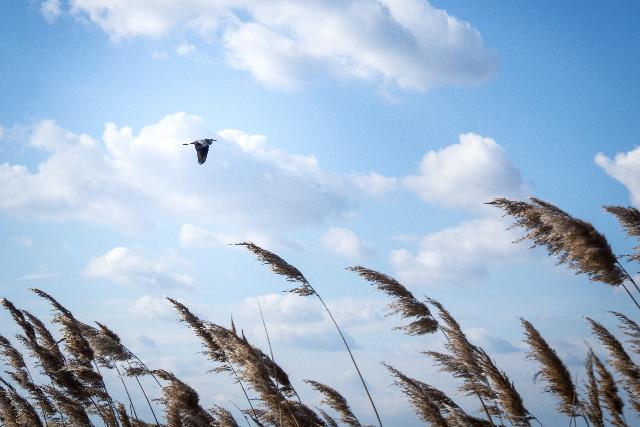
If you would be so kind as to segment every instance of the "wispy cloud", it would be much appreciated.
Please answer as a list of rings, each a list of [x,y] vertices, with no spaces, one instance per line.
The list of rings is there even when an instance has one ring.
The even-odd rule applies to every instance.
[[[18,278],[21,280],[29,281],[38,280],[42,280],[59,277],[61,276],[61,273],[50,272],[46,266],[39,266],[34,272],[28,273],[23,275]]]
[[[136,251],[126,247],[116,247],[104,254],[91,259],[84,270],[85,277],[95,279],[106,279],[115,283],[154,289],[179,288],[191,287],[195,280],[189,275],[175,270],[176,258],[170,255],[153,259],[148,259],[142,256]]]

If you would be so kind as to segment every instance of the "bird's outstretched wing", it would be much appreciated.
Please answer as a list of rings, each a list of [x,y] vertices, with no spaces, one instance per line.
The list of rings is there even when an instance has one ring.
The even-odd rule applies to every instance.
[[[195,147],[197,152],[198,163],[201,164],[205,163],[209,149],[209,146],[200,146],[196,145]]]

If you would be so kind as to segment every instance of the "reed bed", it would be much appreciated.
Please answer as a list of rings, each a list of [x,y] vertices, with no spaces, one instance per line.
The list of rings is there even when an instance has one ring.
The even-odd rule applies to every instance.
[[[295,382],[274,359],[266,323],[259,308],[269,346],[268,354],[253,344],[234,325],[224,326],[200,319],[185,305],[169,297],[179,320],[191,329],[203,347],[206,364],[203,370],[230,376],[246,400],[230,409],[213,403],[210,397],[201,398],[195,389],[167,370],[150,368],[122,342],[118,334],[102,323],[83,323],[53,297],[38,289],[30,290],[52,306],[53,318],[47,323],[3,298],[0,303],[21,331],[13,340],[0,335],[0,360],[5,374],[0,375],[0,426],[13,427],[149,427],[236,427],[241,425],[287,427],[365,427],[352,410],[347,398],[331,386],[311,379]],[[459,394],[450,397],[424,379],[411,378],[399,368],[381,360],[381,369],[404,395],[418,418],[427,426],[520,426],[543,425],[529,410],[518,389],[487,351],[471,341],[452,313],[440,302],[427,297],[420,300],[395,278],[362,265],[347,268],[389,298],[388,315],[396,315],[403,324],[392,328],[417,339],[427,334],[442,334],[445,341],[443,350],[429,349],[423,352],[425,364],[430,363],[457,382]],[[607,354],[600,356],[590,349],[584,359],[583,383],[579,385],[559,355],[532,323],[521,318],[528,359],[537,366],[542,392],[551,394],[557,412],[566,417],[570,425],[629,427],[629,414],[640,416],[640,368],[634,359],[640,355],[640,325],[629,315],[613,311],[610,316],[618,322],[618,331],[608,330],[600,321],[587,317],[586,322],[592,333],[591,341],[600,344]],[[535,198],[528,201],[495,200],[490,203],[515,219],[514,227],[526,230],[522,239],[542,247],[560,263],[596,282],[624,289],[634,305],[640,308],[631,290],[640,290],[606,239],[591,224],[575,218],[551,204]],[[380,414],[353,353],[328,305],[300,271],[276,254],[247,241],[239,244],[257,256],[259,261],[294,285],[287,291],[302,297],[316,297],[335,327],[358,374],[378,425],[383,426],[384,413]],[[640,212],[630,207],[608,206],[604,209],[615,217],[629,237],[640,238]],[[322,407],[312,407],[301,399],[294,384],[304,385],[320,395]],[[118,378],[127,398],[125,402],[115,400],[105,381],[105,375]],[[130,389],[137,387],[144,394],[147,412],[131,396]],[[461,395],[475,400],[478,407],[470,408],[455,401]],[[141,377],[153,378],[158,387],[146,391]],[[626,259],[627,263],[639,261],[638,247]],[[142,412],[153,414],[150,420],[142,420]],[[30,372],[36,366],[38,376]]]

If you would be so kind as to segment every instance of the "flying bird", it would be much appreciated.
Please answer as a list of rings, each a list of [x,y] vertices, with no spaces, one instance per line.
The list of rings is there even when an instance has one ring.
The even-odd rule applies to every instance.
[[[205,163],[209,149],[209,146],[213,144],[213,142],[218,141],[215,139],[200,139],[189,143],[185,143],[182,145],[189,145],[193,144],[196,150],[197,154],[198,163],[201,164]]]

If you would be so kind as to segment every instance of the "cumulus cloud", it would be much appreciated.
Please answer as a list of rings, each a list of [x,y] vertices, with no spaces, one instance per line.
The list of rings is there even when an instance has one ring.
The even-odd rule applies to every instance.
[[[61,7],[60,0],[44,0],[40,6],[40,10],[45,19],[48,23],[52,23],[56,20],[58,16],[60,16],[62,12]]]
[[[119,127],[113,123],[107,123],[101,139],[64,130],[48,119],[35,125],[28,141],[28,146],[48,152],[48,156],[33,172],[23,165],[0,163],[0,210],[17,216],[56,221],[78,221],[113,225],[128,231],[152,226],[165,217],[205,221],[225,225],[275,227],[322,222],[328,217],[339,214],[348,208],[348,200],[333,177],[321,169],[314,156],[291,154],[269,146],[265,136],[247,134],[237,130],[220,131],[220,141],[214,145],[204,166],[197,166],[193,147],[184,147],[181,143],[212,134],[201,117],[177,112],[143,128],[136,135],[130,127]]]
[[[33,246],[33,242],[31,238],[27,236],[16,236],[12,237],[13,242],[20,246],[25,247],[29,247]]]
[[[255,337],[262,337],[264,332],[259,313],[258,306],[259,302],[268,326],[270,338],[281,345],[320,350],[339,350],[343,348],[339,337],[328,316],[318,301],[313,298],[305,298],[290,294],[270,294],[245,299],[235,311],[239,315],[238,320],[245,325],[252,325],[252,330]],[[364,324],[381,319],[384,303],[376,303],[369,301],[343,299],[329,302],[333,314],[343,328]],[[350,345],[355,344],[349,336]]]
[[[508,158],[503,148],[492,139],[471,133],[459,135],[459,143],[434,151],[430,151],[424,155],[420,163],[420,174],[403,178],[403,185],[413,191],[426,201],[453,207],[459,207],[475,210],[482,209],[486,201],[498,196],[520,197],[525,190],[521,175]]]
[[[488,277],[488,265],[498,262],[508,261],[518,257],[520,248],[512,242],[518,238],[511,230],[506,230],[508,225],[502,221],[491,218],[483,218],[462,223],[456,226],[435,232],[422,237],[419,250],[416,254],[404,249],[393,250],[390,254],[390,258],[399,279],[407,283],[428,285],[445,283],[450,284],[467,283]]]
[[[343,255],[349,257],[362,257],[371,253],[371,249],[365,246],[356,234],[352,230],[336,227],[331,227],[322,235],[321,240],[322,245],[329,251],[339,255]]]
[[[353,178],[354,183],[357,188],[372,196],[381,196],[388,192],[395,190],[397,187],[398,179],[395,177],[388,177],[371,171],[369,174],[363,174],[355,175]]]
[[[175,312],[172,307],[165,298],[148,295],[144,295],[136,300],[128,309],[129,313],[139,317],[151,320],[166,319],[175,320]]]
[[[610,176],[622,183],[629,191],[632,204],[637,207],[640,207],[640,147],[637,147],[625,153],[617,153],[613,160],[602,153],[598,153],[595,158],[595,162],[600,167]]]
[[[126,247],[116,247],[102,255],[91,259],[84,269],[85,276],[93,279],[102,278],[120,284],[158,289],[171,288],[182,288],[191,286],[195,280],[187,274],[175,271],[175,260],[168,256],[151,260],[143,257],[134,250]]]
[[[495,55],[485,47],[482,36],[471,24],[455,17],[423,0],[347,0],[339,2],[283,0],[278,2],[221,0],[217,1],[186,0],[179,2],[160,2],[149,0],[126,2],[111,0],[69,0],[69,10],[72,15],[87,19],[97,25],[114,39],[138,37],[161,37],[173,32],[191,32],[208,40],[219,37],[229,65],[249,72],[259,81],[268,86],[293,89],[305,84],[310,76],[321,73],[341,78],[363,79],[396,86],[403,89],[423,91],[438,85],[475,83],[488,78],[496,67]]]
[[[192,44],[187,41],[185,41],[181,43],[176,47],[176,53],[177,55],[186,57],[193,56],[198,50],[196,46]]]

